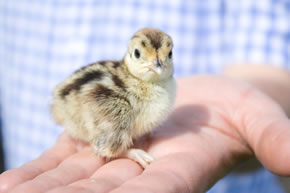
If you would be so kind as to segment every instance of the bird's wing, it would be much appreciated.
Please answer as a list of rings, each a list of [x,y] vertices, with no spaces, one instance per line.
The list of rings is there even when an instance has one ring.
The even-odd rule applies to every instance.
[[[93,118],[97,128],[96,129],[97,131],[95,136],[93,136],[91,143],[98,154],[105,157],[115,157],[123,152],[128,149],[128,147],[132,145],[132,128],[134,117],[135,117],[134,108],[130,102],[130,101],[124,94],[117,91],[109,88],[102,85],[98,85],[94,90],[94,92],[89,92],[90,97],[92,102],[88,102],[89,107],[91,112],[90,114]]]

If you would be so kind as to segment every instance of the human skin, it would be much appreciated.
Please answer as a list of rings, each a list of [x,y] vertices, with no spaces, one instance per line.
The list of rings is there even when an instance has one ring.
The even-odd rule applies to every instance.
[[[287,162],[290,158],[290,121],[285,112],[289,113],[289,106],[290,90],[289,85],[290,77],[288,72],[275,68],[263,66],[247,66],[235,65],[225,70],[225,74],[220,76],[210,75],[200,75],[183,78],[178,80],[178,91],[176,104],[173,112],[167,121],[159,128],[154,131],[152,137],[146,141],[146,150],[156,159],[149,167],[144,170],[136,163],[127,159],[117,159],[106,163],[92,152],[91,148],[86,144],[73,140],[64,132],[60,137],[56,145],[35,160],[30,162],[19,168],[7,171],[0,175],[0,192],[28,192],[32,193],[51,192],[73,193],[77,192],[88,193],[96,192],[101,193],[111,192],[115,193],[136,192],[142,193],[157,192],[169,193],[194,192],[204,192],[236,166],[255,155],[267,169],[279,175],[290,176],[290,166]]]

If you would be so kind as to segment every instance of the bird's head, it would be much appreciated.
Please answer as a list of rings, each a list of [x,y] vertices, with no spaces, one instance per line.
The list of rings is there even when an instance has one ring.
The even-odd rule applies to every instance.
[[[125,63],[130,73],[137,78],[145,81],[152,82],[161,81],[168,78],[172,76],[173,72],[172,52],[173,44],[172,40],[170,36],[159,30],[150,28],[144,28],[135,33],[131,40],[130,39],[128,50],[125,57]]]

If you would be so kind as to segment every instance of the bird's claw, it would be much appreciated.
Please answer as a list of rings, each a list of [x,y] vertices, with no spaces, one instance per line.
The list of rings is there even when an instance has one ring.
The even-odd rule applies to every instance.
[[[146,152],[140,149],[129,149],[126,153],[126,157],[128,157],[128,158],[133,160],[140,164],[144,169],[148,166],[154,161],[154,158]]]

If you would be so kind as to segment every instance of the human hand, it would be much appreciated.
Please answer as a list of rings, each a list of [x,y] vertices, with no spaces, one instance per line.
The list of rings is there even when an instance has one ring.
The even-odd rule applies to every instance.
[[[60,138],[55,146],[39,158],[17,169],[8,171],[0,176],[0,192],[28,192],[32,193],[49,192],[85,192],[111,192],[118,193],[127,192],[177,192],[204,192],[240,162],[254,155],[271,171],[280,175],[290,175],[290,167],[288,162],[290,155],[290,122],[280,107],[273,100],[249,85],[230,79],[214,76],[196,76],[178,80],[178,94],[175,109],[168,121],[154,132],[146,150],[157,159],[144,171],[136,163],[127,159],[118,159],[105,164],[103,160],[93,154],[88,146],[72,139],[64,133]]]

